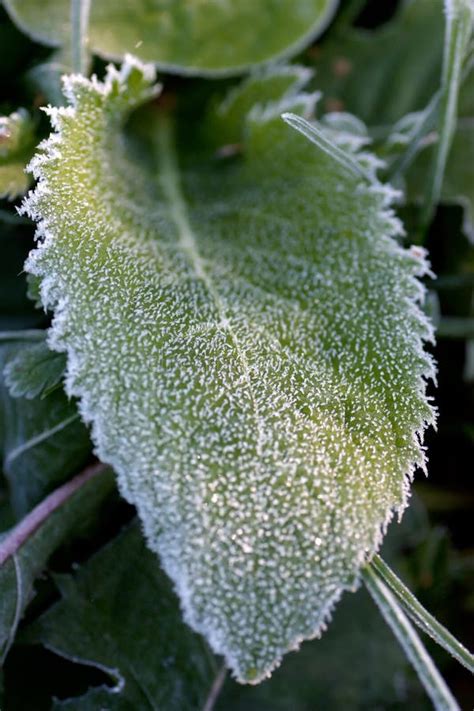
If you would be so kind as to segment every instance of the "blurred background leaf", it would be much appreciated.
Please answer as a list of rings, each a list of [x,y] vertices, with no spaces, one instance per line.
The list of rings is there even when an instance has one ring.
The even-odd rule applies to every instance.
[[[92,3],[89,30],[90,49],[102,57],[121,61],[126,53],[135,53],[141,60],[154,62],[161,68],[176,74],[209,76],[238,74],[254,65],[284,56],[291,57],[324,30],[336,10],[337,0],[281,0],[277,3],[267,0],[256,3],[252,0],[208,0],[204,3],[170,2],[129,0],[127,4],[109,1]],[[4,0],[4,4],[15,24],[32,39],[53,46],[67,45],[70,40],[70,0],[44,0],[40,4],[35,0]]]
[[[80,419],[75,402],[68,399],[62,389],[56,389],[44,398],[12,397],[4,380],[3,369],[13,358],[17,358],[32,346],[30,341],[20,339],[24,332],[19,331],[8,340],[0,341],[0,452],[3,463],[3,473],[8,486],[11,508],[16,518],[20,518],[59,484],[78,472],[90,458],[92,448],[87,429]]]
[[[89,518],[100,515],[104,500],[115,488],[112,471],[106,470],[89,480],[70,497],[62,506],[52,513],[39,527],[32,531],[19,548],[15,548],[15,552],[2,563],[0,569],[0,588],[2,592],[0,599],[0,662],[3,663],[15,636],[23,614],[32,597],[34,581],[44,568],[50,555],[67,536],[78,536],[87,523]],[[4,544],[9,538],[9,533],[4,533],[0,540]]]
[[[54,652],[78,663],[96,666],[108,675],[114,686],[89,691],[82,699],[67,703],[56,702],[53,707],[94,710],[109,709],[159,709],[163,711],[191,711],[202,708],[218,670],[217,662],[207,648],[202,638],[192,632],[183,621],[179,605],[168,578],[157,564],[156,557],[145,545],[138,523],[135,522],[101,550],[74,574],[53,577],[63,597],[25,631],[22,642],[41,643]]]

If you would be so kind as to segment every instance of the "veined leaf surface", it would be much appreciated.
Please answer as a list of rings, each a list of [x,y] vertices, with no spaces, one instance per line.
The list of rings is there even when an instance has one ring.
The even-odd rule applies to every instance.
[[[179,123],[164,100],[149,107],[146,135],[122,129],[131,109],[153,96],[153,70],[128,58],[120,72],[110,67],[104,83],[73,75],[65,84],[70,107],[49,110],[56,130],[31,165],[40,182],[24,207],[39,223],[40,246],[30,256],[26,269],[42,278],[42,303],[56,311],[49,344],[68,353],[67,391],[80,398],[82,416],[90,423],[99,456],[115,468],[123,495],[137,506],[150,547],[157,551],[181,598],[186,620],[223,654],[239,680],[257,682],[273,669],[285,651],[320,633],[342,590],[355,587],[359,568],[377,548],[393,511],[405,507],[409,479],[425,457],[418,438],[434,415],[425,395],[425,378],[434,372],[421,344],[433,331],[416,304],[424,292],[416,277],[428,271],[423,252],[403,250],[393,238],[402,229],[389,208],[392,191],[346,167],[359,165],[365,174],[374,168],[370,155],[353,153],[344,165],[282,122],[281,111],[310,112],[315,97],[300,93],[301,73],[282,81],[283,99],[275,102],[275,72],[262,77],[260,99],[272,100],[249,111],[237,93],[215,116]],[[236,136],[235,151],[223,150],[219,136]]]
[[[3,372],[3,376],[11,398],[24,397],[28,399],[33,399],[39,396],[43,398],[60,386],[62,376],[64,372],[65,363],[63,354],[55,353],[50,350],[44,340],[37,339],[30,343],[26,342],[21,350],[8,360]]]
[[[336,9],[337,0],[238,0],[131,0],[125,3],[112,0],[92,2],[88,37],[91,50],[103,57],[121,60],[125,53],[134,51],[142,60],[151,61],[167,71],[180,74],[207,75],[233,74],[241,72],[256,64],[294,55],[325,29]],[[5,0],[5,5],[15,23],[25,32],[36,40],[55,46],[70,43],[70,0]]]

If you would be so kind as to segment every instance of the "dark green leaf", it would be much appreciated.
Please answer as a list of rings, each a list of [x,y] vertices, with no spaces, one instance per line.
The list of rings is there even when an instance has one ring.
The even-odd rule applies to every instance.
[[[43,399],[30,400],[23,397],[12,398],[5,383],[0,378],[0,451],[3,457],[3,470],[9,485],[11,504],[17,516],[22,516],[56,486],[81,468],[90,456],[91,448],[88,432],[80,420],[75,402],[68,399],[62,390],[56,390]],[[20,340],[24,332],[16,332],[9,341],[0,342],[0,374],[6,362],[18,357],[25,349],[31,348],[31,339]]]
[[[323,103],[327,111],[347,111],[356,115],[372,127],[389,126],[408,113],[423,109],[439,87],[443,49],[444,29],[443,0],[412,0],[399,4],[399,11],[393,20],[374,31],[335,25],[335,30],[312,54],[312,63],[316,69],[316,85],[323,93]]]
[[[208,0],[201,2],[182,0],[130,0],[126,3],[102,0],[92,3],[89,32],[90,49],[102,57],[121,60],[127,52],[132,52],[144,60],[154,62],[163,69],[176,73],[211,76],[238,73],[256,64],[295,54],[325,28],[335,11],[336,0],[239,0]],[[36,40],[55,46],[70,43],[70,0],[5,0],[5,6],[16,25]]]
[[[47,517],[36,530],[32,531],[21,546],[15,549],[15,553],[6,559],[0,567],[0,660],[4,659],[13,641],[22,615],[32,596],[34,580],[44,568],[50,555],[65,539],[81,530],[89,519],[99,514],[103,501],[114,489],[113,476],[109,469],[90,478],[64,503]],[[0,556],[3,552],[2,548],[13,534],[5,532],[0,540]]]
[[[47,395],[61,383],[66,365],[66,360],[64,354],[51,351],[44,340],[37,343],[27,343],[4,364],[4,379],[11,397],[24,397],[28,399],[32,399],[39,396],[43,397]]]
[[[42,643],[55,652],[74,661],[94,665],[107,672],[115,682],[114,689],[93,689],[81,700],[57,704],[58,708],[88,709],[86,711],[117,710],[195,711],[202,709],[217,671],[216,662],[202,640],[183,623],[178,601],[167,577],[161,570],[154,555],[145,546],[138,524],[133,524],[97,554],[73,576],[54,576],[63,599],[45,613],[25,634],[24,641]]]

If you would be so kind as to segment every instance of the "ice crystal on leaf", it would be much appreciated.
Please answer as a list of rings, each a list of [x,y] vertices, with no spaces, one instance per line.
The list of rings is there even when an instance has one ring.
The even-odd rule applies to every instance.
[[[394,511],[403,511],[413,470],[425,462],[420,436],[434,415],[425,395],[425,379],[433,374],[433,364],[421,345],[433,332],[417,304],[424,292],[417,278],[428,270],[422,250],[404,250],[394,238],[402,228],[388,206],[393,192],[376,182],[363,179],[281,121],[282,111],[309,113],[316,98],[300,92],[303,72],[283,70],[282,99],[275,95],[275,70],[260,76],[259,104],[248,110],[249,83],[211,116],[181,125],[168,108],[170,102],[153,102],[139,122],[127,121],[130,110],[154,96],[153,71],[128,57],[120,72],[110,67],[104,83],[73,75],[64,81],[69,107],[49,110],[55,131],[30,165],[39,182],[23,209],[38,221],[39,245],[29,258],[26,269],[40,277],[43,304],[54,311],[50,347],[68,353],[67,390],[80,399],[83,418],[91,424],[98,455],[115,468],[122,494],[138,508],[148,542],[175,583],[188,624],[206,636],[215,651],[224,655],[239,681],[256,682],[268,675],[286,651],[321,632],[340,593],[357,585],[359,568],[380,545],[382,533]],[[366,173],[375,167],[354,141],[348,161],[359,162]],[[221,147],[229,138],[240,145],[231,157]]]

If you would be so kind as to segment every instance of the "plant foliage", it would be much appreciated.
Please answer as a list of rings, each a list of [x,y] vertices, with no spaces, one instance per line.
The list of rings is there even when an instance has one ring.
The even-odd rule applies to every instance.
[[[145,3],[138,0],[131,0],[125,4],[111,0],[92,3],[89,31],[89,47],[104,58],[119,60],[128,52],[132,51],[143,60],[154,62],[161,68],[174,73],[213,76],[240,73],[254,65],[294,54],[316,35],[321,33],[334,13],[336,0],[284,0],[276,3],[272,0],[261,0],[258,4],[251,0],[207,0],[203,2],[191,2],[187,0],[152,0]],[[5,0],[5,6],[18,26],[35,40],[54,46],[71,43],[70,0],[48,0],[39,4],[34,0]]]
[[[356,151],[346,159],[358,169],[352,172],[332,156],[312,146],[280,120],[283,108],[310,112],[315,97],[287,89],[280,101],[263,102],[267,79],[273,89],[275,76],[261,77],[258,106],[239,116],[241,154],[233,161],[215,158],[220,146],[219,123],[227,135],[226,117],[245,104],[237,89],[218,114],[210,137],[203,122],[187,147],[179,148],[174,117],[158,104],[139,121],[147,151],[121,130],[131,109],[156,94],[152,70],[129,58],[119,73],[111,67],[103,84],[74,76],[64,85],[70,106],[49,111],[56,130],[30,166],[40,183],[23,208],[39,222],[40,248],[29,257],[27,269],[41,278],[42,303],[56,312],[49,345],[68,354],[67,390],[79,399],[101,459],[114,466],[123,495],[137,506],[149,542],[176,584],[188,622],[208,639],[242,680],[257,681],[270,672],[286,650],[319,633],[342,589],[355,586],[358,569],[377,546],[394,509],[403,510],[412,469],[425,461],[418,439],[433,414],[424,394],[424,378],[433,375],[433,364],[420,345],[432,332],[417,304],[423,292],[415,277],[428,271],[422,251],[403,251],[393,238],[402,228],[388,208],[392,195],[373,175],[373,157]]]
[[[7,711],[63,709],[117,709],[311,711],[315,708],[426,708],[422,687],[437,711],[460,708],[408,618],[471,671],[474,657],[427,609],[446,611],[428,591],[441,578],[445,600],[456,577],[457,610],[462,611],[467,565],[447,546],[443,566],[438,563],[443,539],[421,519],[394,529],[384,550],[423,599],[419,602],[377,554],[394,515],[404,515],[416,470],[428,471],[425,431],[439,416],[429,389],[436,376],[434,332],[472,350],[472,259],[465,237],[472,234],[472,143],[474,7],[470,0],[409,0],[397,3],[392,17],[372,30],[359,26],[389,10],[369,2],[322,0],[184,0],[117,3],[82,0],[4,0],[0,29],[11,70],[0,69],[5,91],[0,120],[0,324],[0,592],[0,705]],[[286,661],[270,682],[260,685],[303,640],[321,637],[329,625],[329,633]],[[447,372],[441,342],[441,442]],[[360,590],[334,609],[345,591],[356,592],[363,581],[383,617]],[[401,648],[377,629],[384,617]],[[473,436],[465,417],[455,429],[466,439]],[[21,684],[18,671],[26,668],[31,683]],[[445,459],[434,457],[435,478]],[[417,552],[401,559],[407,545]],[[466,357],[464,377],[473,376]]]

